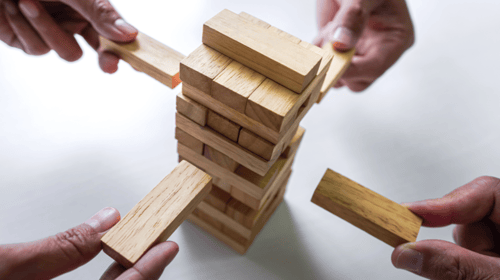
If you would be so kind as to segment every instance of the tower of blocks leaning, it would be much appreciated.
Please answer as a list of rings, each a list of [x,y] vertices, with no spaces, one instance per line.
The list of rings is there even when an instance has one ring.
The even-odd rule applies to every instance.
[[[182,89],[176,97],[176,135],[180,165],[143,199],[115,226],[102,239],[106,253],[125,266],[132,266],[153,244],[167,239],[184,219],[188,219],[240,253],[245,253],[283,199],[295,156],[305,132],[300,123],[312,106],[321,99],[347,68],[354,51],[335,55],[331,45],[319,48],[282,31],[246,13],[236,14],[225,9],[203,25],[203,44],[186,57],[141,33],[135,43],[121,45],[101,38],[102,47],[118,54],[134,67],[172,88],[182,81]]]

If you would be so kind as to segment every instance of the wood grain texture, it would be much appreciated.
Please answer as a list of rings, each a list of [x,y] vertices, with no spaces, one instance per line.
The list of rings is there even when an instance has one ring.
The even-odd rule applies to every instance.
[[[207,120],[207,126],[211,128],[232,141],[237,143],[239,136],[241,126],[229,120],[214,112],[209,109]]]
[[[227,192],[214,185],[213,185],[211,191],[204,200],[207,203],[218,210],[222,212],[225,212],[228,203],[231,198],[229,192]]]
[[[407,242],[415,242],[423,220],[405,207],[386,198],[333,171],[328,169],[315,191],[311,201],[321,207],[345,220],[384,242],[394,247]]]
[[[238,15],[228,10],[223,10],[203,25],[203,43],[252,69],[300,94],[304,89],[316,75],[322,58],[317,54],[298,45],[290,41],[263,27],[253,23]]]
[[[240,164],[245,166],[249,169],[260,175],[265,175],[276,161],[268,161],[254,154],[228,139],[222,136],[218,133],[207,127],[200,126],[187,118],[178,113],[176,115],[176,126],[208,145],[230,157]]]
[[[348,68],[353,57],[355,53],[355,48],[347,52],[338,52],[334,50],[332,44],[329,42],[323,46],[323,50],[327,51],[333,55],[333,60],[327,73],[327,75],[322,87],[320,96],[317,102],[320,103],[323,98],[325,97],[327,92],[333,87],[342,76]]]
[[[184,59],[184,55],[166,46],[142,33],[139,33],[135,41],[131,43],[122,44],[111,41],[101,36],[99,37],[101,49],[116,53],[125,61],[138,70],[143,72],[169,87],[174,88],[180,83],[179,72],[179,62]]]
[[[208,109],[204,106],[199,104],[183,94],[182,91],[178,93],[176,100],[176,111],[187,117],[200,125],[205,126],[207,123],[208,113]]]
[[[157,242],[165,241],[187,217],[211,190],[211,177],[186,161],[183,161],[168,175],[110,230],[101,239],[104,247],[104,251],[109,255],[115,256],[115,260],[127,267],[131,266],[152,246]]]
[[[199,154],[202,155],[204,154],[204,144],[199,140],[190,135],[182,130],[176,127],[175,132],[175,137],[178,141],[178,142],[194,151]]]
[[[234,172],[240,165],[236,161],[222,153],[211,147],[207,145],[205,145],[203,155],[208,159],[214,163],[230,171],[230,172]]]
[[[213,81],[211,93],[212,97],[217,100],[239,112],[244,114],[247,100],[250,95],[266,78],[266,77],[236,61],[232,61]]]
[[[212,82],[219,73],[223,71],[232,61],[230,58],[204,45],[202,45],[180,62],[180,78],[184,84],[188,84],[200,90],[204,93],[210,95],[211,93]]]

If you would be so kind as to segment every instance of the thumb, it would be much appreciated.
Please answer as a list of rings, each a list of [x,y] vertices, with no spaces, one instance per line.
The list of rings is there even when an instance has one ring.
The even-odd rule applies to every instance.
[[[20,244],[6,245],[0,247],[0,259],[6,260],[8,264],[4,266],[5,271],[0,270],[0,278],[5,275],[7,279],[27,279],[35,277],[37,279],[50,279],[75,269],[91,260],[99,253],[102,248],[100,239],[104,233],[120,220],[120,214],[115,208],[104,208],[82,224],[66,231],[58,234],[38,241]]]
[[[138,34],[138,30],[126,22],[122,18],[108,0],[61,0],[65,3],[80,13],[83,17],[87,19],[99,34],[111,40],[119,42],[129,42],[134,40]]]
[[[500,264],[497,258],[487,256],[470,251],[452,243],[439,240],[426,240],[413,243],[409,243],[398,246],[393,252],[391,260],[394,266],[398,268],[407,270],[428,279],[433,279],[452,280],[461,279],[465,280],[470,279],[491,279],[500,276]]]
[[[323,28],[320,35],[323,39],[323,44],[327,42],[332,42],[334,48],[338,51],[346,51],[354,48],[363,31],[366,24],[371,13],[382,1],[380,0],[357,0],[353,1],[346,1],[341,4],[340,8],[332,21]]]

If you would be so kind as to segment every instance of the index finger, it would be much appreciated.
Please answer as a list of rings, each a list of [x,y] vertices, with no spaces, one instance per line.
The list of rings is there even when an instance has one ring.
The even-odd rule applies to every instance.
[[[441,198],[409,203],[405,204],[410,210],[424,219],[423,226],[436,227],[446,226],[452,224],[467,224],[477,222],[487,218],[496,224],[500,224],[500,179],[492,177],[480,177],[465,185],[455,190]]]

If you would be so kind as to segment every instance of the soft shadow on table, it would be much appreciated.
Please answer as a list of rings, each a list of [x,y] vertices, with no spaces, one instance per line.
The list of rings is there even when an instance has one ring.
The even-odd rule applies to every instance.
[[[219,270],[230,270],[240,268],[251,268],[252,274],[256,271],[263,270],[279,279],[335,279],[328,275],[318,275],[323,270],[318,267],[310,257],[297,231],[298,226],[290,210],[289,206],[285,200],[278,208],[266,225],[257,237],[252,245],[245,255],[240,255],[212,236],[193,224],[188,222],[184,223],[182,233],[186,242],[190,244],[188,248],[182,248],[187,251],[191,259],[196,262],[215,262],[215,260],[224,260],[232,265],[218,265]],[[251,275],[248,275],[248,279],[252,279]]]

